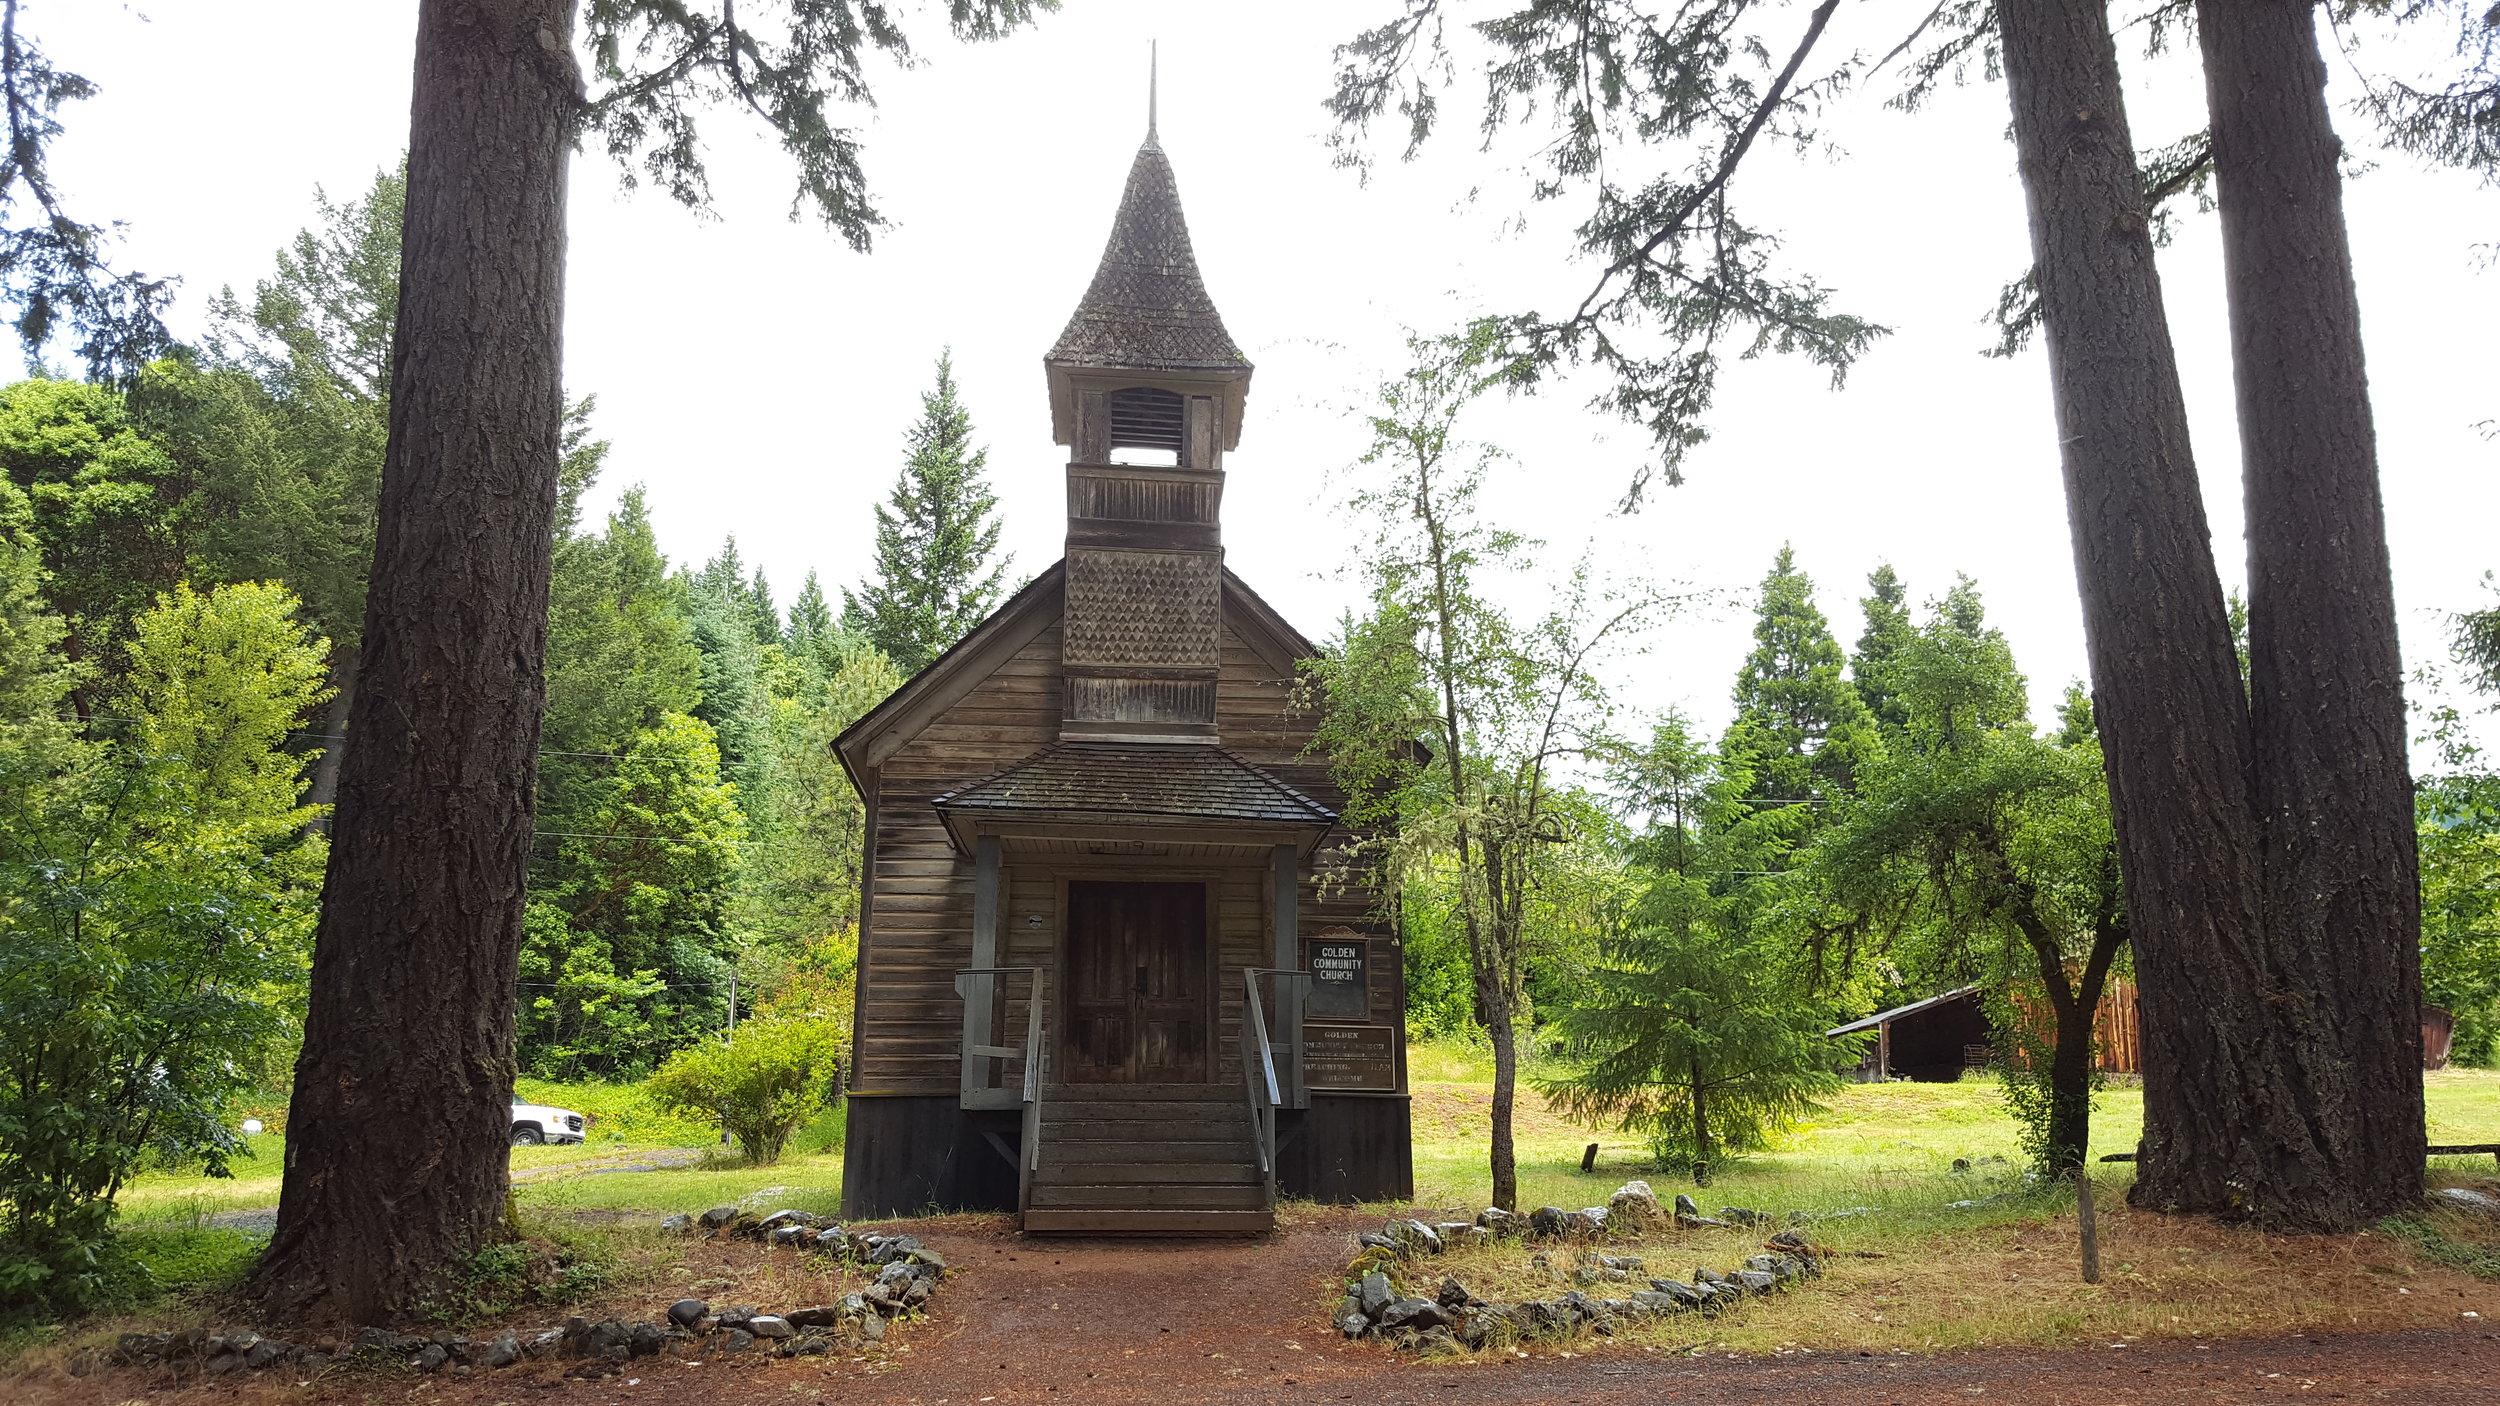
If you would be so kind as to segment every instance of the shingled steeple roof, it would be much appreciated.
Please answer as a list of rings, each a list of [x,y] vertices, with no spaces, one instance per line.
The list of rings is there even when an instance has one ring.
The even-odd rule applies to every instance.
[[[1204,286],[1195,261],[1171,166],[1151,129],[1133,164],[1103,257],[1090,287],[1046,361],[1054,365],[1175,371],[1248,371],[1251,366],[1230,337]]]

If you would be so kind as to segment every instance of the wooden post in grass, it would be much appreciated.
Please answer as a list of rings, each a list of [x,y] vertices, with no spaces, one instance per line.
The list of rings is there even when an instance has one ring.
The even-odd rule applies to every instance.
[[[1600,1144],[1594,1142],[1587,1145],[1581,1160],[1581,1171],[1585,1174],[1594,1172],[1595,1164],[1600,1148]]]
[[[2101,1273],[2092,1182],[2087,1169],[2078,1166],[2074,1172],[2078,1193],[2078,1209],[2081,1245],[2082,1275],[2085,1284],[2100,1283]]]

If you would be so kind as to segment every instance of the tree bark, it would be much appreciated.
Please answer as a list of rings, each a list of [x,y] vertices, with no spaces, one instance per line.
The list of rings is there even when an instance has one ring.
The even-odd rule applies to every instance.
[[[2356,299],[2337,168],[2341,147],[2332,127],[2312,6],[2283,0],[2198,0],[2197,19],[2208,90],[2248,521],[2250,706],[2267,954],[2292,1104],[2251,1125],[2268,1175],[2251,1187],[2256,1218],[2288,1228],[2349,1231],[2420,1200],[2426,1138],[2421,1075],[2419,917],[2414,818],[2395,612]]]
[[[348,744],[346,732],[352,713],[358,680],[358,658],[351,654],[335,667],[333,680],[336,691],[324,714],[326,726],[322,752],[315,764],[306,804],[316,807],[330,807],[336,804],[340,776]],[[325,833],[331,829],[329,816],[325,814],[311,822],[310,828]]]
[[[504,1232],[517,949],[534,818],[533,794],[561,419],[560,358],[566,169],[578,79],[570,53],[572,0],[422,0],[417,35],[402,280],[394,349],[389,434],[360,670],[315,952],[305,1045],[297,1067],[279,1225],[257,1279],[263,1298],[291,1319],[372,1322],[407,1312],[446,1272]]]
[[[2007,0],[1998,7],[2017,149],[2027,200],[2077,572],[2143,1005],[2146,1123],[2134,1203],[2223,1213],[2239,1210],[2229,1184],[2257,1185],[2276,1172],[2247,1162],[2242,1122],[2255,1111],[2282,1108],[2290,1091],[2275,1063],[2265,984],[2246,707],[2200,493],[2104,0]]]
[[[1692,1096],[1692,1111],[1695,1140],[1695,1158],[1693,1166],[1693,1180],[1698,1187],[1709,1185],[1714,1152],[1710,1130],[1707,1102],[1707,1078],[1700,1059],[1694,1059],[1691,1064]]]

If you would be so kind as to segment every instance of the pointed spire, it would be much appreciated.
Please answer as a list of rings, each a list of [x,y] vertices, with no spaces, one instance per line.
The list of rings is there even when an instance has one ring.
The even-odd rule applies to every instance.
[[[1159,79],[1159,40],[1150,40],[1149,122],[1146,143],[1151,146],[1158,145],[1157,117]]]
[[[1251,367],[1229,335],[1200,278],[1170,164],[1153,133],[1153,102],[1150,96],[1150,134],[1137,153],[1099,268],[1084,298],[1046,361],[1059,364],[1151,370],[1247,370]]]

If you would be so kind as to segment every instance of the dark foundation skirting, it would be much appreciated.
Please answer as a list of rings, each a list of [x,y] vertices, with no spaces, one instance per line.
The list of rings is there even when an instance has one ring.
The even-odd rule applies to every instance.
[[[1287,1142],[1281,1136],[1291,1128],[1280,1128],[1279,1181],[1282,1194],[1331,1204],[1413,1198],[1412,1148],[1409,1099],[1402,1095],[1333,1095],[1314,1092],[1309,1109],[1297,1115],[1300,1128]]]
[[[956,1096],[882,1095],[852,1095],[847,1118],[841,1210],[845,1219],[872,1220],[941,1211],[970,1210],[1015,1211],[1018,1185],[1015,1167],[980,1134],[991,1131],[1011,1151],[1020,1147],[1022,1115],[1016,1111],[963,1111]]]

